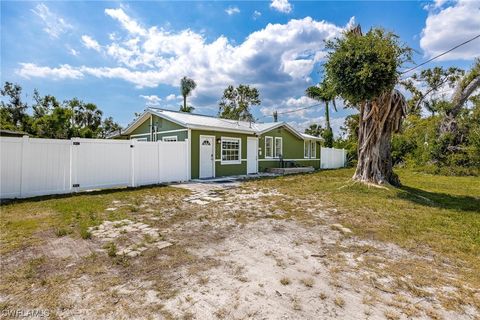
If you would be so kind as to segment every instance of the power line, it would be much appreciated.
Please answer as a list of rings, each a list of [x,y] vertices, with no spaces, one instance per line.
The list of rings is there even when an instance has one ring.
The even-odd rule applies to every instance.
[[[323,105],[320,103],[319,103],[305,107],[300,108],[287,111],[281,112],[277,112],[277,115],[279,115],[291,113],[296,112],[307,109]],[[265,115],[256,119],[259,120],[268,117],[272,117],[273,115],[273,114],[271,115]]]
[[[480,33],[478,35],[457,45],[450,49],[444,52],[425,61],[418,65],[400,73],[400,74],[404,74],[412,71],[450,52],[451,52],[464,45],[471,42],[476,39],[480,37]],[[296,109],[283,112],[278,112],[277,115],[292,113],[311,108],[322,105],[319,103],[320,104],[316,104],[309,106]],[[271,115],[266,115],[264,116],[256,119],[259,120],[268,117],[273,116]]]
[[[463,42],[448,50],[436,56],[431,58],[432,59],[427,60],[420,64],[405,71],[401,72],[401,74],[404,74],[412,71],[423,65],[424,65],[444,55],[464,45],[480,37],[480,34],[468,40]]]

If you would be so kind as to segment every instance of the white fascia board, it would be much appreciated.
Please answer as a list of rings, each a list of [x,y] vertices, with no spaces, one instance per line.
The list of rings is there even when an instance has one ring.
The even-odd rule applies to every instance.
[[[122,134],[128,134],[137,128],[146,118],[146,116],[150,115],[149,111],[144,111],[140,116],[123,131],[122,130]]]
[[[279,127],[284,126],[292,133],[299,138],[303,140],[304,138],[297,130],[287,123],[285,122],[279,122],[278,125],[273,126],[269,128],[259,132],[259,135],[263,134]]]
[[[188,124],[173,118],[162,113],[151,109],[148,109],[148,112],[161,118],[163,118],[167,120],[177,124],[186,128],[188,128]]]

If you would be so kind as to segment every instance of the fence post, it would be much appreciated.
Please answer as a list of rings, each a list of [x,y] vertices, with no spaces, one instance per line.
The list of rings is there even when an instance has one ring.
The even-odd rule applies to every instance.
[[[185,181],[188,181],[189,179],[189,175],[190,167],[189,169],[190,160],[189,162],[190,157],[189,150],[189,139],[187,138],[184,143],[185,143],[185,151],[186,149],[185,156],[186,154],[185,161],[186,172],[185,175]]]
[[[131,187],[135,187],[136,186],[135,175],[135,159],[136,139],[132,139],[134,140],[130,140],[130,150],[131,150],[130,154],[131,158],[131,172],[130,176],[131,178]]]
[[[74,187],[74,185],[78,185],[78,147],[77,147],[80,143],[80,138],[71,138],[70,150],[71,154],[70,167],[70,173],[71,177],[70,190],[73,194],[73,192],[78,192],[79,188],[80,187]]]
[[[26,155],[29,143],[30,143],[29,138],[29,136],[24,135],[22,138],[22,147],[20,165],[20,173],[21,171],[20,178],[20,198],[24,198],[27,189],[26,172],[25,164],[27,156]]]

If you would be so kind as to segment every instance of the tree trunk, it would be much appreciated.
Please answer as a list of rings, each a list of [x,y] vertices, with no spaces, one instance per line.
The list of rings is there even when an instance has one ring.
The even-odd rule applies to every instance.
[[[391,154],[391,138],[392,132],[398,132],[406,112],[407,104],[403,95],[398,90],[393,90],[392,92],[386,93],[380,97],[365,103],[360,107],[359,124],[358,157],[358,161],[356,171],[353,177],[353,180],[369,184],[384,184],[401,185],[397,175],[393,173]]]
[[[327,129],[330,129],[331,128],[330,124],[329,107],[329,103],[330,102],[326,101],[326,107],[325,111],[326,121],[326,125]]]
[[[456,136],[458,135],[458,127],[456,119],[463,107],[468,98],[480,87],[480,75],[471,78],[468,83],[464,83],[463,79],[459,81],[455,90],[452,100],[452,108],[448,110],[439,127],[440,135],[450,133]],[[478,65],[476,68],[480,68]],[[469,76],[467,74],[466,78]]]

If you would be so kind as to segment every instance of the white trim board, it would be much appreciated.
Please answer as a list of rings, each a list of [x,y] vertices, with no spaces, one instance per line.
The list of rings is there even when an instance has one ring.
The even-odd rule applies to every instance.
[[[177,129],[175,130],[171,130],[156,132],[157,135],[162,134],[172,133],[179,132],[188,131],[188,129]]]
[[[131,139],[133,137],[142,136],[146,136],[144,135],[148,136],[151,134],[149,133],[144,133],[140,134],[130,135]]]
[[[316,158],[311,158],[305,159],[307,158],[303,158],[301,159],[283,159],[283,161],[320,161],[320,159]],[[280,158],[267,158],[265,159],[258,159],[258,161],[281,161]]]

